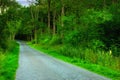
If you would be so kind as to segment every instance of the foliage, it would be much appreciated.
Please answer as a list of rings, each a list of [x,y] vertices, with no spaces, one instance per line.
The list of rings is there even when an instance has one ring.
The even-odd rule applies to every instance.
[[[2,0],[0,3],[0,7],[1,11],[0,16],[0,50],[4,52],[8,50],[12,50],[12,46],[13,46],[10,41],[15,39],[29,40],[34,44],[43,44],[49,46],[45,49],[54,48],[61,54],[70,58],[74,58],[82,60],[84,60],[83,62],[107,67],[117,71],[118,70],[120,70],[120,65],[119,61],[120,53],[120,22],[120,1],[118,0],[110,0],[112,1],[106,0],[92,0],[94,1],[85,0],[36,0],[27,7],[23,7],[19,5],[18,4],[15,0]],[[89,68],[89,64],[88,66],[83,66]],[[56,45],[57,47],[59,49],[56,49]],[[73,63],[75,62],[73,59]],[[90,66],[93,67],[95,66]]]
[[[13,41],[16,33],[17,33],[21,26],[21,21],[20,20],[18,21],[11,21],[7,22],[8,32],[9,30],[10,36],[11,41],[13,38]]]
[[[57,36],[52,37],[52,38],[49,43],[50,45],[54,45],[58,44],[58,45],[62,43],[60,37],[56,35]]]
[[[11,43],[15,46],[14,47],[10,46],[12,47],[11,51],[7,51],[7,52],[3,54],[3,52],[0,53],[0,80],[14,80],[16,72],[16,70],[18,66],[18,59],[19,45],[17,43],[13,42]]]
[[[99,11],[92,9],[87,9],[89,10],[85,11],[84,15],[81,17],[81,21],[82,21],[86,24],[90,25],[91,23],[91,25],[104,23],[104,22],[112,20],[112,14],[106,10]]]

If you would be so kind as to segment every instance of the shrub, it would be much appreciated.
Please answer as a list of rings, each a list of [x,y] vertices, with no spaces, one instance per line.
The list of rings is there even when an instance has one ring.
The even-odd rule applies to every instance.
[[[53,36],[49,43],[51,45],[53,45],[62,44],[62,40],[61,39],[58,35],[54,35],[56,36]]]
[[[17,67],[18,67],[18,55],[19,49],[18,44],[17,44],[15,42],[11,43],[12,45],[11,44],[11,49],[5,53],[3,55],[3,52],[0,53],[0,80],[14,80]]]
[[[112,44],[110,48],[112,52],[112,55],[118,57],[116,56],[120,56],[120,46],[118,46],[114,44],[113,46]]]

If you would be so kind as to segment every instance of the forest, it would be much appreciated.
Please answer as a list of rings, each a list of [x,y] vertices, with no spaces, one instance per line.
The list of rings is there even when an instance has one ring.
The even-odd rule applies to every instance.
[[[71,62],[77,62],[77,58],[78,59],[84,62],[82,63],[87,63],[99,65],[110,69],[119,73],[120,73],[120,0],[28,0],[29,2],[29,6],[23,6],[19,4],[16,0],[0,0],[0,66],[2,63],[2,56],[15,48],[15,40],[20,40],[29,42],[32,45],[43,48],[47,50],[52,50],[56,52],[61,55],[75,59],[75,60]],[[120,79],[120,76],[119,75],[116,77]],[[108,74],[103,74],[106,75]]]

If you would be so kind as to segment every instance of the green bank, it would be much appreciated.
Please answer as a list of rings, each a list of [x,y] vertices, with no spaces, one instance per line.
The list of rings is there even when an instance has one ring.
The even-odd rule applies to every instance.
[[[16,70],[18,66],[18,58],[19,48],[19,44],[15,42],[12,42],[11,45],[11,49],[10,49],[5,52],[0,52],[0,80],[15,80],[16,72]]]

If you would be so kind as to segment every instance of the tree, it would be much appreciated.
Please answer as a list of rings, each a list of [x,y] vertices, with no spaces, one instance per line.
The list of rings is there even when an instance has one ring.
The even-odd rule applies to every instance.
[[[48,33],[50,33],[50,25],[51,27],[50,22],[50,17],[51,13],[50,15],[51,4],[51,0],[47,0],[48,8]]]
[[[11,21],[7,22],[8,32],[9,30],[10,36],[10,40],[14,40],[15,38],[16,33],[17,33],[21,26],[21,21],[20,20],[18,21]]]
[[[9,37],[9,31],[7,27],[7,22],[11,20],[9,19],[14,19],[12,18],[16,15],[16,12],[14,12],[15,14],[10,13],[12,14],[11,15],[15,15],[14,16],[10,16],[10,15],[9,13],[11,8],[14,9],[18,9],[20,7],[16,1],[14,0],[0,0],[0,48],[1,48],[5,51],[9,48],[9,44],[8,43],[10,42]]]

